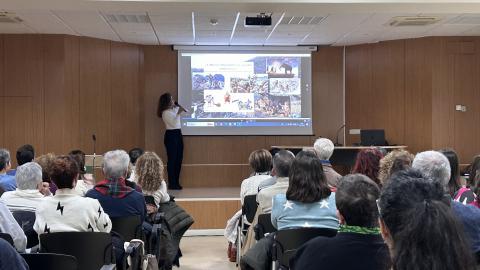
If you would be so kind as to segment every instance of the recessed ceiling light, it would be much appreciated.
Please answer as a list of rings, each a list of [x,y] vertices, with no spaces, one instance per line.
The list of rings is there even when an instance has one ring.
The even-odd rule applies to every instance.
[[[209,21],[212,26],[216,26],[218,24],[218,20],[214,18],[211,18],[213,19],[209,19],[211,20]]]

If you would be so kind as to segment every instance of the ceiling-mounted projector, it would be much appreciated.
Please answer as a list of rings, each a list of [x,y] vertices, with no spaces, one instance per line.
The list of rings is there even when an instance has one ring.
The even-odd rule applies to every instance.
[[[248,15],[245,19],[245,27],[254,27],[271,26],[272,23],[271,14],[261,13],[254,17],[249,17]]]

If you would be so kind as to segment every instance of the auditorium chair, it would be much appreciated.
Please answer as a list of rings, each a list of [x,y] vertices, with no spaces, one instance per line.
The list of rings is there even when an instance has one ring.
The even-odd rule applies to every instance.
[[[257,241],[265,237],[265,234],[270,233],[277,231],[277,230],[273,225],[271,222],[271,214],[269,213],[267,214],[261,214],[258,216],[258,220],[257,224],[254,229],[255,233],[255,238]]]
[[[78,265],[78,270],[109,269],[115,269],[115,254],[113,250],[112,239],[111,235],[109,233],[97,232],[59,232],[55,233],[46,233],[40,235],[40,253],[54,253],[72,255],[77,259]]]
[[[44,269],[53,270],[77,270],[78,268],[77,260],[74,256],[62,254],[50,253],[35,253],[31,254],[23,253],[21,255],[25,260],[29,267],[29,270],[46,270]]]
[[[281,230],[277,231],[274,238],[274,242],[272,248],[272,269],[290,269],[290,259],[294,257],[298,248],[302,246],[303,244],[316,237],[320,236],[329,237],[333,237],[337,234],[337,230],[332,229],[320,228],[298,228],[294,229],[289,229]]]
[[[131,241],[133,239],[139,239],[143,241],[145,240],[143,233],[141,216],[138,215],[134,216],[119,217],[111,218],[112,226],[112,231],[116,232],[122,236],[124,241],[127,242]]]
[[[256,194],[252,195],[248,195],[244,197],[242,208],[242,214],[239,222],[239,226],[237,228],[237,241],[236,246],[237,244],[237,265],[239,264],[240,258],[240,254],[242,246],[245,240],[245,236],[251,223],[253,222],[258,206],[256,199]],[[247,220],[248,224],[244,222]]]
[[[15,210],[16,211],[12,211],[12,214],[15,219],[19,225],[21,227],[27,238],[27,248],[31,248],[35,246],[39,243],[37,234],[33,227],[36,218],[35,216],[35,212],[31,211]]]

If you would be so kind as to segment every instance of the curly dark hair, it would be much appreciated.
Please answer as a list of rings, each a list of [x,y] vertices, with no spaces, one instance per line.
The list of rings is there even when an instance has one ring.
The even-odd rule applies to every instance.
[[[331,191],[329,187],[323,170],[321,161],[313,151],[301,151],[296,156],[291,166],[289,176],[289,186],[286,193],[286,198],[289,200],[305,203],[311,203],[319,201],[329,197],[331,193]]]
[[[157,116],[161,118],[162,118],[162,115],[163,111],[164,111],[170,107],[172,98],[173,98],[171,94],[169,93],[165,93],[160,96],[157,111]]]
[[[444,187],[438,182],[423,177],[420,171],[410,169],[405,171],[401,171],[392,175],[389,182],[384,188],[378,202],[380,218],[388,230],[392,241],[390,249],[392,258],[393,269],[398,270],[423,269],[450,270],[448,269],[475,270],[475,265],[471,251],[462,226],[457,219],[450,206],[450,197],[444,193]]]

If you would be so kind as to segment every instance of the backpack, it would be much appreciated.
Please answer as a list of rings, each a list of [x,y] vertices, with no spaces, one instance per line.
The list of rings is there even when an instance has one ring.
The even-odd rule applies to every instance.
[[[173,261],[176,256],[178,249],[175,244],[173,238],[170,227],[168,223],[165,219],[164,213],[155,213],[152,219],[152,224],[153,222],[151,233],[149,239],[148,246],[149,254],[153,255],[157,258],[158,264],[159,269],[164,270],[168,270],[172,269],[173,265]]]

